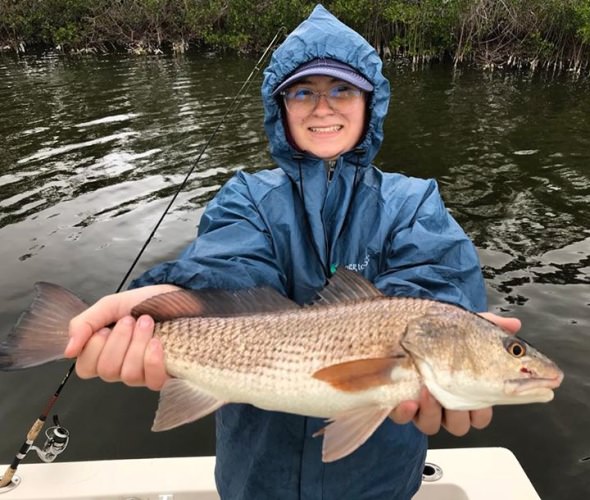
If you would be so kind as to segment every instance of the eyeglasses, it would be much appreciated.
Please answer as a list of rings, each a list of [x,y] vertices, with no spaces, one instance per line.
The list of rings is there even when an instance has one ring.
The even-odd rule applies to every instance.
[[[314,110],[322,96],[325,97],[328,104],[332,110],[344,113],[353,109],[361,99],[364,94],[362,90],[350,85],[344,84],[340,84],[322,92],[315,91],[306,87],[298,87],[283,91],[280,94],[283,98],[286,107],[289,113],[296,115],[305,115],[309,114]]]

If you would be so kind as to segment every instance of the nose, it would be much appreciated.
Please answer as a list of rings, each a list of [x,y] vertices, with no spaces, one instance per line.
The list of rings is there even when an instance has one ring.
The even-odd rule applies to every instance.
[[[330,105],[328,101],[327,96],[323,93],[319,93],[313,112],[315,114],[333,113],[333,110]]]

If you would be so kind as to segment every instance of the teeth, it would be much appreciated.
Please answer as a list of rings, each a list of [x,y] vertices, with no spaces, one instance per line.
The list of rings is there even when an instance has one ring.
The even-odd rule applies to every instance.
[[[339,131],[342,127],[338,125],[334,126],[326,127],[310,127],[310,130],[313,132],[325,133],[328,132],[334,132]]]

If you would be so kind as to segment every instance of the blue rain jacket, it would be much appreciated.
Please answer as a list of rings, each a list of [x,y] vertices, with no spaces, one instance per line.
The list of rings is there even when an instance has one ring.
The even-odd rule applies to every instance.
[[[279,168],[235,175],[210,202],[200,222],[197,238],[173,261],[162,263],[135,280],[132,287],[165,282],[196,289],[214,287],[234,289],[268,284],[299,303],[308,302],[324,284],[331,267],[338,265],[360,272],[387,295],[427,297],[455,303],[476,311],[486,310],[485,289],[475,248],[445,208],[435,182],[381,172],[371,164],[383,140],[383,126],[390,95],[388,82],[381,73],[382,62],[372,47],[360,36],[318,5],[308,19],[292,32],[274,54],[266,70],[262,90],[266,128],[272,157]],[[409,499],[419,488],[427,444],[426,437],[411,424],[399,426],[388,419],[363,446],[347,457],[329,464],[321,463],[321,439],[311,436],[325,424],[319,419],[262,410],[243,404],[229,404],[216,411],[217,448],[216,482],[221,498],[235,500],[274,500]],[[332,180],[328,180],[325,162],[307,153],[296,151],[286,139],[280,105],[270,94],[298,65],[318,57],[332,58],[354,66],[376,87],[369,105],[370,113],[366,133],[357,149],[336,159]]]

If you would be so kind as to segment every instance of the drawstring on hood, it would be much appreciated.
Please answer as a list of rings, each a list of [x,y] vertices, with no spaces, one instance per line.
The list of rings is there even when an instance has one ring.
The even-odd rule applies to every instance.
[[[352,152],[354,152],[356,160],[355,167],[355,173],[353,183],[353,192],[356,192],[356,189],[357,185],[360,166],[360,159],[365,152],[364,148],[358,147]]]
[[[352,194],[344,218],[344,222],[339,232],[339,236],[346,228],[350,220],[349,216],[352,208],[354,204],[356,196],[358,190],[359,174],[361,166],[360,165],[360,160],[362,156],[365,152],[363,148],[357,147],[353,152],[355,155],[356,160],[354,177],[353,181]]]
[[[304,159],[304,155],[298,152],[293,155],[293,159],[297,161],[299,176],[298,178],[299,182],[299,191],[302,201],[305,212],[305,195],[303,182],[302,161]]]

